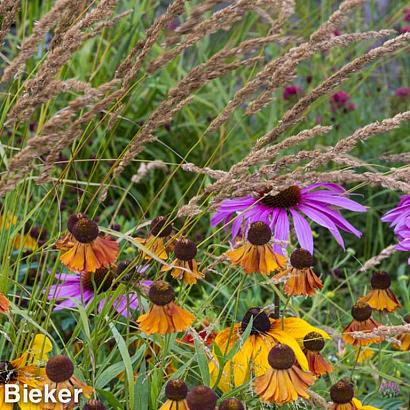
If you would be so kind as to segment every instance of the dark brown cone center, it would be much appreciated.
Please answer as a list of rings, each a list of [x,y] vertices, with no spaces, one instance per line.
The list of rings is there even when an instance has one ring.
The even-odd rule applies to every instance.
[[[69,380],[73,376],[74,372],[74,366],[72,362],[68,357],[61,355],[49,359],[46,365],[46,373],[48,377],[52,382],[57,383],[61,383]]]
[[[294,365],[296,361],[296,357],[292,349],[288,346],[284,344],[278,344],[272,348],[269,353],[268,357],[268,361],[270,365],[273,369],[279,370],[283,370],[290,369]]]
[[[372,309],[368,304],[360,302],[358,302],[352,307],[351,312],[353,318],[358,321],[361,322],[368,320],[371,317],[372,313]]]
[[[324,337],[323,339],[322,335],[316,332],[311,332],[305,336],[303,342],[304,347],[308,350],[310,351],[319,352],[324,348],[325,344]]]
[[[410,313],[406,314],[403,318],[403,319],[406,323],[410,324]]]
[[[81,275],[81,281],[83,288],[92,291],[99,291],[104,292],[109,290],[112,286],[114,279],[112,272],[105,268],[101,268],[93,272],[86,272]]]
[[[168,382],[166,386],[165,391],[166,396],[169,400],[176,401],[184,400],[186,397],[188,393],[188,388],[184,381],[179,379],[175,380],[172,380]]]
[[[334,403],[339,404],[344,404],[348,403],[353,399],[354,395],[354,390],[352,384],[347,380],[341,380],[335,384],[331,387],[330,392],[331,399]]]
[[[187,396],[187,403],[190,410],[214,410],[216,406],[217,402],[217,396],[213,390],[206,386],[197,386],[190,391]]]
[[[70,216],[67,222],[67,228],[70,233],[73,233],[73,229],[75,225],[81,218],[85,218],[85,216],[81,214],[74,214]]]
[[[94,399],[89,401],[84,405],[83,410],[106,410],[106,407],[99,401]]]
[[[168,304],[174,300],[175,295],[174,291],[171,286],[171,285],[164,281],[155,281],[151,286],[148,293],[149,298],[154,305],[164,306]]]
[[[298,186],[294,185],[274,195],[264,195],[259,202],[271,208],[286,208],[286,209],[297,206],[301,200],[301,190]]]
[[[254,334],[266,333],[270,330],[271,326],[270,320],[267,314],[260,308],[256,307],[257,308],[252,308],[248,310],[245,314],[241,323],[241,328],[242,332],[244,332],[252,319],[253,320],[251,334],[256,335]]]
[[[267,244],[271,240],[272,234],[271,230],[269,226],[262,221],[252,223],[248,231],[247,236],[248,241],[253,245],[258,246]]]
[[[314,264],[314,260],[312,255],[308,250],[304,249],[297,249],[292,252],[292,253],[290,257],[290,262],[292,266],[293,267],[297,269],[303,269],[312,267]]]
[[[219,410],[245,410],[244,406],[243,405],[238,399],[234,398],[229,398],[222,401],[219,407]]]
[[[194,259],[197,253],[197,248],[195,244],[191,240],[187,239],[182,239],[180,240],[179,240],[175,243],[174,252],[177,259],[184,261],[189,261]]]
[[[379,272],[375,272],[372,276],[371,281],[371,285],[373,289],[381,289],[381,290],[390,288],[391,283],[391,279],[390,275],[386,272],[381,271]]]
[[[11,382],[15,382],[17,378],[17,372],[13,365],[8,361],[1,361],[0,364],[0,384],[7,384]]]
[[[167,218],[163,216],[158,216],[152,220],[150,227],[150,231],[153,236],[161,237],[165,237],[169,236],[172,232],[172,226],[169,222],[167,225]]]
[[[77,221],[74,225],[72,229],[72,233],[77,241],[84,243],[90,243],[98,237],[99,231],[98,225],[93,221],[87,218],[83,217]]]

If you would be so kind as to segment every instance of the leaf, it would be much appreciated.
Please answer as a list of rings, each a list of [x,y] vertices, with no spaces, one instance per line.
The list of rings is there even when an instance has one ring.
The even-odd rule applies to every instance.
[[[199,367],[203,384],[209,386],[210,382],[210,376],[209,371],[208,360],[205,352],[202,346],[198,340],[194,341],[197,360]]]
[[[117,343],[117,345],[124,363],[128,388],[129,400],[128,400],[130,408],[134,408],[135,400],[134,380],[134,376],[131,358],[129,354],[127,346],[123,338],[116,328],[113,323],[109,323],[109,326],[114,337]]]

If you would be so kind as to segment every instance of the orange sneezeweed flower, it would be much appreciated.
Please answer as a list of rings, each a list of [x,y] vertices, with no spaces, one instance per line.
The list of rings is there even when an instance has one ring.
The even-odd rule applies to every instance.
[[[343,331],[343,340],[347,343],[356,346],[366,346],[372,343],[379,343],[383,341],[383,338],[379,337],[368,338],[364,339],[355,338],[349,334],[356,331],[366,332],[371,332],[379,326],[379,324],[371,318],[372,312],[372,308],[368,304],[358,301],[352,308],[351,312],[353,319],[349,324]]]
[[[332,402],[330,409],[333,410],[381,410],[375,407],[363,405],[360,400],[354,397],[354,391],[353,386],[351,381],[346,379],[342,379],[332,386],[330,390],[330,394]]]
[[[271,368],[265,374],[256,378],[254,382],[255,391],[264,402],[273,403],[281,405],[295,401],[299,398],[309,399],[308,388],[315,382],[315,378],[312,373],[304,371],[297,365],[295,354],[291,347],[285,344],[278,344],[270,350],[267,359]]]
[[[317,289],[323,289],[323,283],[315,273],[312,268],[314,264],[314,260],[312,254],[308,251],[304,249],[297,249],[290,255],[290,267],[282,271],[274,277],[274,280],[286,279],[284,290],[287,295],[292,296],[300,295],[311,296],[315,293]]]
[[[174,303],[175,293],[171,286],[166,281],[156,281],[150,287],[148,296],[152,304],[148,313],[142,315],[138,318],[137,322],[141,331],[147,334],[167,334],[185,331],[193,322],[195,318],[191,313]]]
[[[402,351],[410,351],[410,333],[404,333],[399,335],[398,334],[397,338],[400,343],[393,343],[393,347]],[[406,324],[410,324],[410,314],[406,314],[403,319]]]
[[[159,258],[165,260],[168,256],[165,243],[165,239],[171,235],[172,231],[172,225],[168,221],[166,217],[162,216],[158,216],[152,220],[150,227],[150,233],[148,238],[134,238],[135,241],[145,246],[148,250]],[[144,255],[144,259],[150,260],[153,258],[145,252]]]
[[[97,224],[82,214],[77,214],[70,217],[67,225],[69,233],[56,243],[56,247],[66,252],[60,258],[61,262],[73,271],[80,272],[95,272],[98,268],[108,267],[114,263],[119,253],[119,246],[116,241],[108,237],[101,235]]]
[[[10,303],[6,296],[4,294],[0,292],[0,313],[8,313],[10,308]]]
[[[189,285],[196,284],[198,280],[203,278],[204,274],[198,271],[198,266],[196,260],[194,259],[197,253],[197,247],[191,240],[187,239],[180,239],[175,242],[174,248],[174,252],[176,259],[171,263],[176,267],[170,266],[164,266],[161,271],[171,271],[172,278],[178,279],[182,279],[185,283]]]
[[[333,367],[323,358],[320,352],[325,346],[325,342],[324,338],[320,333],[314,332],[310,332],[304,337],[303,342],[303,351],[305,354],[309,365],[309,369],[315,376],[319,377],[329,373],[333,371]]]
[[[366,296],[360,298],[360,301],[366,303],[374,309],[391,313],[401,307],[401,305],[397,298],[390,288],[391,283],[391,279],[390,275],[386,272],[381,271],[373,273],[371,280],[372,291],[371,289]]]
[[[95,390],[92,387],[83,382],[74,375],[74,365],[68,357],[63,355],[57,355],[48,360],[45,370],[47,378],[47,383],[51,389],[56,389],[58,393],[59,390],[67,389],[72,392],[76,389],[81,389],[83,394],[86,398],[90,398]],[[39,408],[46,410],[61,410],[75,408],[74,398],[75,394],[72,394],[72,402],[64,404],[42,403]]]
[[[52,346],[50,340],[46,337],[38,333],[34,338],[32,343],[30,349],[18,358],[11,361],[0,361],[0,410],[11,410],[14,408],[12,403],[5,403],[5,384],[11,384],[26,385],[30,388],[42,389],[46,382],[44,371],[39,365],[42,360],[47,357],[47,353],[52,350]],[[18,404],[19,408],[24,409],[28,408],[26,403],[23,402],[23,394]]]
[[[161,406],[159,410],[189,410],[188,405],[186,399],[188,392],[188,388],[184,381],[179,379],[174,380],[170,380],[167,384],[165,388],[165,394],[167,399],[163,405]]]
[[[272,237],[272,233],[270,227],[262,221],[252,223],[247,233],[247,239],[246,243],[238,248],[228,251],[225,254],[233,264],[242,266],[246,273],[250,274],[251,273],[258,272],[264,275],[268,275],[274,271],[281,269],[285,266],[286,261],[285,257],[275,253],[270,242]]]
[[[293,350],[299,367],[305,371],[309,370],[307,359],[299,344],[308,333],[315,332],[320,334],[325,338],[331,338],[328,334],[322,330],[312,326],[302,319],[293,317],[278,319],[272,319],[260,307],[255,307],[248,310],[244,316],[242,322],[238,323],[219,332],[215,339],[214,344],[213,356],[209,363],[209,369],[212,383],[218,382],[218,386],[223,392],[227,392],[248,382],[253,375],[260,376],[266,373],[270,368],[266,358],[271,348],[277,344],[285,344]],[[222,370],[222,375],[219,377],[220,367],[217,357],[217,352],[221,351],[224,355],[229,353],[236,343],[240,343],[239,349],[227,362]],[[241,342],[241,337],[252,319],[252,327],[249,337]]]

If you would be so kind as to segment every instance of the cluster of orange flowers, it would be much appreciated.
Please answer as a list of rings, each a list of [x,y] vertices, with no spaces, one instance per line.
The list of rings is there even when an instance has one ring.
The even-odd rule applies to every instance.
[[[263,401],[280,405],[309,397],[309,387],[313,385],[316,379],[331,372],[333,368],[320,354],[330,336],[324,331],[299,318],[274,316],[266,309],[256,307],[248,310],[242,321],[218,333],[214,339],[212,355],[209,359],[209,369],[212,382],[225,393],[248,382],[254,377],[254,391]],[[314,261],[311,253],[303,248],[294,250],[289,259],[273,251],[271,228],[263,222],[253,222],[247,232],[245,239],[235,248],[226,252],[225,256],[234,265],[242,267],[246,274],[259,273],[263,275],[275,274],[272,279],[273,284],[284,283],[283,290],[287,296],[311,296],[324,285],[313,269]],[[58,242],[58,248],[64,251],[60,260],[73,271],[94,271],[101,267],[108,267],[114,263],[118,254],[118,245],[113,239],[101,235],[97,225],[81,214],[70,218],[68,225],[69,233]],[[146,260],[167,260],[171,251],[176,256],[171,264],[164,263],[161,272],[170,272],[172,277],[192,286],[205,276],[200,272],[196,261],[197,247],[190,239],[176,239],[172,234],[172,227],[165,217],[157,217],[152,221],[148,238],[135,238]],[[149,287],[148,296],[151,303],[149,310],[136,320],[140,330],[147,335],[157,334],[162,335],[186,331],[195,321],[194,315],[177,304],[173,287],[165,280],[157,280]],[[350,333],[357,331],[371,332],[379,325],[371,317],[373,309],[390,312],[399,308],[400,304],[390,288],[390,276],[384,272],[376,272],[371,279],[372,290],[358,301],[352,309],[353,321],[342,331],[345,342],[356,347],[382,342],[381,338],[355,339]],[[185,383],[180,380],[171,380],[166,387],[167,400],[160,410],[175,409],[216,409],[216,394],[202,385],[189,393]],[[330,388],[333,410],[376,409],[371,406],[364,406],[354,396],[352,383],[348,380],[341,380]],[[399,348],[405,349],[409,343],[405,335]]]
[[[209,354],[209,371],[213,386],[226,393],[253,380],[254,393],[264,402],[281,405],[310,397],[309,389],[317,379],[333,371],[332,365],[320,354],[330,336],[324,330],[313,326],[301,318],[281,316],[280,306],[276,304],[274,313],[271,308],[251,307],[241,321],[221,331],[211,338],[213,349]],[[283,283],[283,291],[289,298],[295,296],[311,296],[324,287],[323,283],[313,270],[314,262],[312,254],[304,249],[295,249],[288,258],[274,251],[271,228],[263,222],[258,221],[251,224],[245,236],[233,249],[226,252],[225,257],[232,265],[241,267],[246,274],[259,273],[266,276],[274,274],[271,279],[277,293]],[[113,238],[102,233],[97,224],[81,213],[70,217],[67,224],[68,231],[57,241],[56,246],[61,252],[60,260],[70,270],[82,276],[93,274],[116,266],[119,250],[118,242]],[[166,217],[159,216],[152,221],[148,238],[135,238],[135,242],[145,260],[162,262],[161,272],[190,285],[196,285],[205,275],[198,269],[196,244],[189,239],[173,235],[173,227]],[[384,341],[380,337],[354,338],[354,332],[372,332],[380,325],[371,317],[373,309],[389,313],[398,309],[401,305],[390,288],[391,280],[387,272],[375,272],[370,280],[372,288],[368,294],[359,299],[352,309],[352,320],[343,331],[343,340],[356,348],[358,362],[369,356],[368,345]],[[163,335],[187,331],[195,321],[194,314],[177,304],[174,288],[166,280],[157,280],[150,284],[147,294],[150,304],[148,311],[140,315],[136,322],[140,331],[146,335]],[[16,381],[26,380],[28,373],[36,384],[52,383],[59,388],[81,386],[88,398],[92,395],[93,389],[87,386],[74,376],[74,367],[70,359],[64,356],[58,356],[48,361],[44,368],[32,362],[37,359],[35,355],[25,356],[15,361],[0,363],[0,390],[5,372]],[[165,390],[167,399],[160,410],[240,410],[245,408],[237,398],[224,399],[217,408],[217,394],[207,386],[199,386],[189,391],[185,383],[180,379],[168,381]],[[374,407],[363,405],[355,396],[351,380],[342,379],[330,388],[331,407],[335,410],[378,410]],[[401,335],[395,347],[405,350],[410,350],[410,334]],[[98,400],[90,400],[84,408],[101,410],[105,407]],[[0,310],[8,313],[9,303],[6,297],[0,294]],[[51,351],[51,342],[44,337],[42,351],[46,354]],[[170,253],[174,254],[173,262],[166,264]],[[51,407],[38,407],[45,410]]]

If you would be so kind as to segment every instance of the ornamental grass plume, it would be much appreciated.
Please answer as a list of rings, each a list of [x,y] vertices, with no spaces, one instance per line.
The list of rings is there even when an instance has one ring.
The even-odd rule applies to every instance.
[[[164,281],[156,281],[150,286],[148,296],[151,302],[151,306],[148,313],[142,315],[138,318],[137,323],[141,331],[149,335],[152,334],[159,334],[161,335],[185,331],[191,326],[195,319],[194,315],[174,303],[175,293],[171,285]]]

